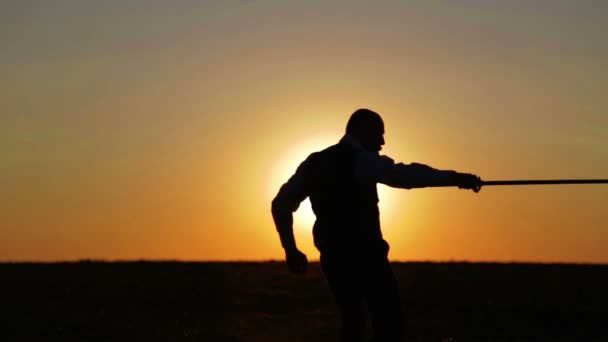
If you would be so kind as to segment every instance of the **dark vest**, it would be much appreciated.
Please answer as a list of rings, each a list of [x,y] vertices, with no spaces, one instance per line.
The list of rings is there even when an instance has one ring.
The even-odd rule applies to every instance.
[[[309,157],[310,164],[309,193],[311,205],[316,217],[313,232],[315,244],[321,253],[337,251],[354,252],[365,250],[385,245],[380,228],[377,191],[375,183],[364,184],[355,179],[355,164],[358,152],[350,144],[342,143],[332,146],[322,151],[314,153]]]

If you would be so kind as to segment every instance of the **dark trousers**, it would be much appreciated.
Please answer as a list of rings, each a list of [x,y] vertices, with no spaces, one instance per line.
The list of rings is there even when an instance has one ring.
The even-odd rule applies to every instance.
[[[371,317],[374,342],[395,341],[400,341],[401,334],[402,314],[401,305],[397,283],[389,263],[386,252],[335,253],[321,253],[321,266],[341,313],[341,322],[340,337],[342,342],[357,342],[362,341],[366,325],[366,318],[365,304]]]

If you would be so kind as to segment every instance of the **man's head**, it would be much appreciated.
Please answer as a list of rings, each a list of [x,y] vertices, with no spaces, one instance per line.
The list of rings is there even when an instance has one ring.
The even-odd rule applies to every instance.
[[[375,152],[380,151],[385,142],[383,137],[384,133],[384,125],[382,119],[379,114],[368,109],[357,109],[351,116],[347,124],[346,131],[347,134],[357,139],[365,149]]]

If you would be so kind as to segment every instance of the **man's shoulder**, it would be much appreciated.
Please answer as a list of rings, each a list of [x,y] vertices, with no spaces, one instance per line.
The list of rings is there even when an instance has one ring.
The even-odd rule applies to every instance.
[[[353,147],[347,144],[342,143],[339,143],[329,146],[322,150],[311,153],[306,160],[310,162],[319,162],[335,160],[341,157],[355,155],[356,151]]]

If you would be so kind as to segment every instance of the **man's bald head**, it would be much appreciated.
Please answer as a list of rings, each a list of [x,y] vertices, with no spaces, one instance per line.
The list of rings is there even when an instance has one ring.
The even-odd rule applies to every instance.
[[[381,150],[381,146],[384,145],[384,140],[383,136],[384,132],[384,124],[382,119],[378,113],[368,109],[357,109],[351,116],[346,127],[346,133],[355,138],[368,150],[376,152]]]

